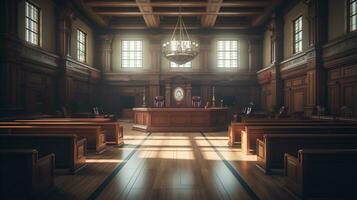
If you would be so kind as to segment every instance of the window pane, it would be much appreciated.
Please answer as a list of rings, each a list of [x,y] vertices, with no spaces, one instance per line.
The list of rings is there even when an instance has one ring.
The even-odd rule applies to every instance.
[[[217,67],[224,68],[236,68],[238,67],[239,59],[239,44],[237,40],[226,40],[224,41],[217,41]]]
[[[127,68],[138,67],[142,67],[143,51],[143,46],[142,41],[138,40],[125,40],[127,41],[122,41],[122,67]]]
[[[78,28],[77,33],[77,60],[81,62],[85,62],[86,60],[86,34],[80,30]]]
[[[30,43],[32,44],[39,45],[39,9],[35,6],[29,2],[26,1],[25,4],[25,40]]]
[[[294,49],[294,53],[298,53],[298,52],[302,51],[302,30],[303,26],[302,21],[302,15],[295,20],[294,21],[294,46],[293,44]]]
[[[357,12],[357,1],[355,1],[351,3],[350,10],[350,15],[355,15]]]

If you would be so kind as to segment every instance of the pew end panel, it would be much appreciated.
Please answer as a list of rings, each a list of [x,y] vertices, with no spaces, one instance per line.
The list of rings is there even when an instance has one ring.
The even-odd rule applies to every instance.
[[[49,154],[45,156],[39,158],[37,150],[33,149],[0,149],[0,159],[1,163],[0,168],[0,193],[2,197],[11,198],[19,197],[22,198],[33,197],[42,193],[50,189],[54,184],[54,178],[55,154]]]
[[[245,126],[240,123],[237,123],[233,122],[228,128],[228,145],[231,146],[239,145],[241,142],[241,131],[243,131],[245,130]]]
[[[302,178],[300,173],[298,169],[299,167],[298,165],[300,164],[298,158],[298,157],[292,155],[287,153],[285,153],[284,158],[284,176],[289,177],[285,180],[286,182],[286,187],[291,191],[296,194],[300,194],[302,190],[300,182],[301,184],[302,180]]]
[[[86,166],[87,145],[87,140],[84,138],[82,139],[77,141],[77,143],[72,146],[77,149],[74,150],[74,157],[75,159],[74,166],[73,170],[69,171],[73,174],[77,173],[80,170]]]
[[[111,124],[107,123],[103,127],[106,133],[106,142],[107,144],[111,144],[115,145],[120,146],[124,145],[123,134],[124,134],[123,130],[123,126],[119,125],[120,124],[116,122],[114,123],[112,122]]]
[[[256,166],[265,173],[266,173],[266,169],[260,166],[265,166],[266,164],[266,159],[267,155],[266,154],[267,152],[265,150],[265,145],[264,141],[260,140],[262,139],[257,139],[256,144],[257,150],[256,148],[257,155],[257,159]]]
[[[38,159],[37,163],[36,176],[35,174],[36,181],[34,181],[39,183],[40,184],[36,185],[35,191],[39,191],[48,189],[54,185],[54,180],[55,160],[55,154],[52,153],[39,159]],[[50,177],[51,178],[46,178],[46,177]]]
[[[303,149],[298,151],[298,157],[286,155],[285,160],[286,168],[284,173],[286,176],[286,185],[288,189],[304,199],[323,199],[327,198],[338,199],[351,199],[355,197],[355,183],[357,176],[356,166],[357,164],[357,149]]]

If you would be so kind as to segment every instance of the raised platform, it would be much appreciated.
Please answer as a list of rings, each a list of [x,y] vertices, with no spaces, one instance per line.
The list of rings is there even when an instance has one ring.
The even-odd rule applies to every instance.
[[[213,131],[226,130],[229,121],[228,118],[228,108],[162,108],[133,108],[134,114],[134,122],[133,129],[136,130],[150,132],[156,131],[165,132],[178,132],[182,131],[195,132],[205,131],[206,132]]]

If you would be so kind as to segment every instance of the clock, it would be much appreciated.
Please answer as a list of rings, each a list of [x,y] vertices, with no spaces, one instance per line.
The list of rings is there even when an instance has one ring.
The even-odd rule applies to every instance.
[[[178,87],[174,89],[174,94],[173,92],[174,98],[175,100],[179,102],[183,100],[184,98],[184,90],[180,87]]]

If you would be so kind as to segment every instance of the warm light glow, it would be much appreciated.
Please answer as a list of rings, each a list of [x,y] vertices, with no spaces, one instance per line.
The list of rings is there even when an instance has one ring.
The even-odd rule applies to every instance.
[[[182,16],[179,16],[177,23],[171,37],[170,41],[164,43],[162,46],[163,53],[166,58],[170,61],[175,63],[178,65],[183,65],[193,60],[198,54],[199,48],[199,44],[196,42],[191,40],[188,34],[187,30],[183,21]]]
[[[86,159],[86,163],[119,163],[123,162],[123,160],[117,159]]]
[[[192,133],[185,136],[186,133],[181,133],[170,133],[169,135],[166,133],[155,133],[147,138],[145,135],[133,135],[125,137],[126,143],[130,147],[124,146],[125,149],[135,148],[135,145],[140,143],[144,139],[146,139],[138,150],[138,157],[144,159],[163,159],[176,160],[174,159],[183,160],[193,160],[197,159],[197,156],[201,157],[206,160],[214,161],[218,161],[222,160],[220,156],[222,156],[228,161],[257,161],[257,155],[245,155],[240,148],[232,148],[227,145],[228,138],[225,132],[219,133],[205,133],[206,137],[204,137],[199,133]],[[115,161],[106,161],[110,163]],[[216,151],[220,152],[218,155]],[[195,148],[196,145],[199,148]]]

